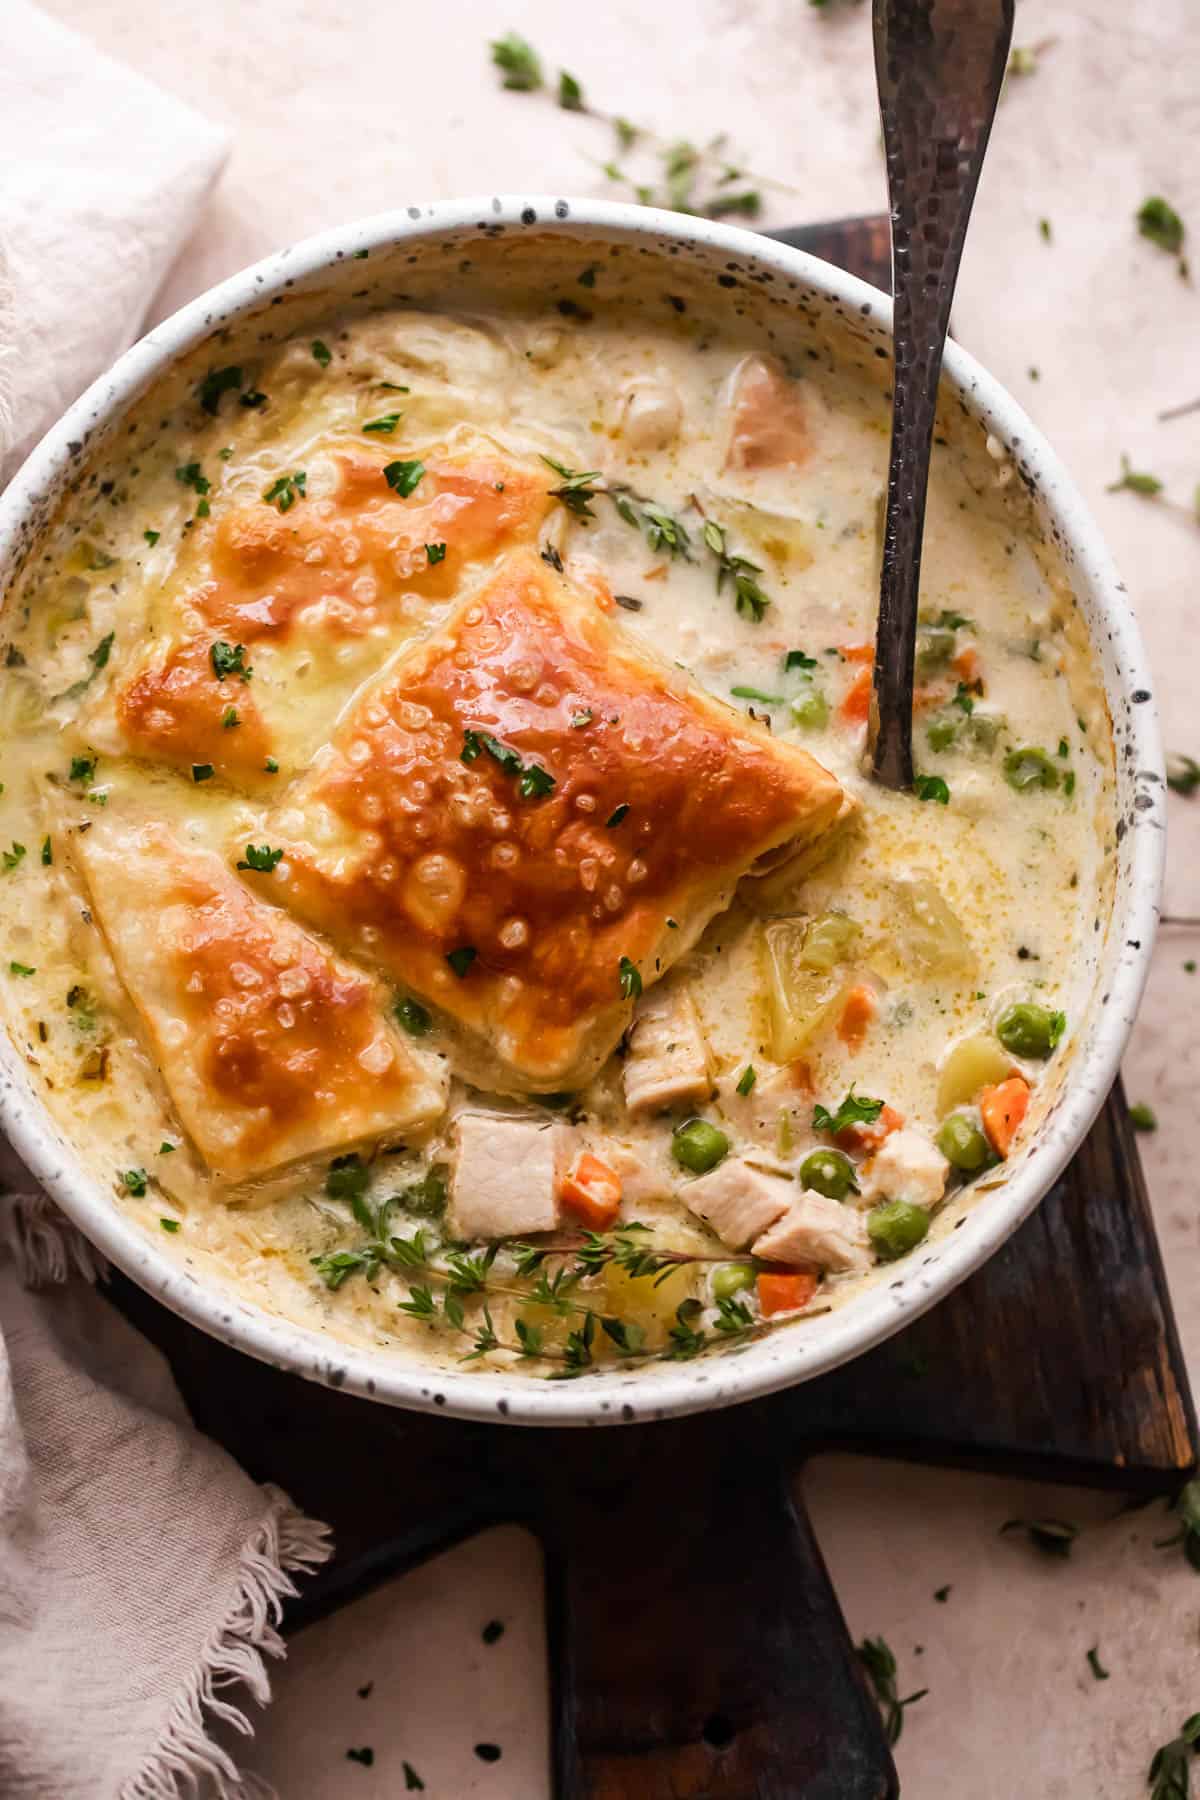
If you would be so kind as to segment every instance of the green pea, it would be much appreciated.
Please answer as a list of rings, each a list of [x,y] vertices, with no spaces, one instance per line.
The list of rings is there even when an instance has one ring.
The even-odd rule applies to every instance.
[[[955,1168],[966,1173],[974,1173],[985,1167],[993,1159],[990,1146],[983,1131],[967,1113],[954,1113],[944,1121],[936,1137],[937,1148]]]
[[[729,1151],[729,1140],[725,1133],[707,1121],[699,1118],[692,1118],[680,1125],[674,1132],[671,1145],[674,1158],[684,1168],[695,1174],[702,1174],[716,1167]]]
[[[1006,1008],[997,1021],[996,1034],[1004,1048],[1015,1056],[1041,1060],[1048,1058],[1059,1041],[1066,1022],[1063,1013],[1049,1011],[1034,1002],[1013,1003]]]
[[[751,1265],[734,1263],[718,1266],[713,1272],[711,1278],[711,1290],[714,1300],[719,1301],[733,1298],[738,1293],[752,1286],[755,1280],[755,1271]]]
[[[1027,746],[1010,751],[1005,757],[1003,766],[1005,777],[1011,787],[1018,791],[1027,791],[1037,788],[1051,790],[1059,787],[1060,773],[1047,752],[1039,747]]]
[[[871,1243],[881,1260],[892,1261],[908,1253],[922,1241],[929,1229],[929,1215],[920,1205],[894,1198],[874,1208],[867,1217],[867,1230]]]
[[[957,736],[957,728],[955,722],[949,719],[936,719],[930,725],[927,732],[927,739],[930,749],[935,752],[944,752],[954,743]]]
[[[811,688],[790,701],[790,708],[794,722],[801,727],[814,730],[823,728],[827,724],[829,711],[826,697],[819,690]]]
[[[917,672],[927,674],[946,665],[954,654],[956,645],[956,633],[951,629],[935,626],[921,629],[918,634],[916,661]]]
[[[799,1177],[803,1186],[834,1200],[843,1200],[849,1191],[857,1188],[854,1166],[846,1156],[836,1150],[822,1149],[811,1153],[800,1166]]]

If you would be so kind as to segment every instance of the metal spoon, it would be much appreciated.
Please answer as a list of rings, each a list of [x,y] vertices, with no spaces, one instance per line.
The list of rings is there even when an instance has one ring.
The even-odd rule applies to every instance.
[[[873,0],[873,24],[876,71],[889,185],[894,293],[894,372],[892,435],[869,741],[875,779],[896,790],[911,787],[913,682],[922,537],[939,376],[952,301],[969,218],[1007,62],[1013,23],[1013,0]]]

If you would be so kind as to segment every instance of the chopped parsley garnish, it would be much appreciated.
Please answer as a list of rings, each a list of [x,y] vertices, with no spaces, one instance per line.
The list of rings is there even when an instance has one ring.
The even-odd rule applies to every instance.
[[[263,492],[263,499],[266,503],[275,505],[281,514],[286,513],[295,503],[298,498],[303,498],[306,493],[306,471],[299,470],[279,477]]]
[[[273,757],[267,757],[264,764],[265,772],[273,774],[278,773],[279,767],[278,761]]]
[[[124,1186],[128,1193],[135,1197],[142,1197],[147,1193],[148,1178],[145,1171],[139,1167],[124,1172],[121,1178]]]
[[[835,1135],[853,1125],[872,1124],[877,1120],[883,1108],[883,1101],[863,1095],[856,1095],[852,1087],[834,1113],[820,1104],[815,1105],[811,1124],[815,1131],[826,1131]]]
[[[809,669],[817,667],[817,659],[806,655],[802,650],[793,649],[786,652],[784,659],[785,672],[794,668]]]
[[[143,532],[144,539],[148,545],[152,547],[158,543],[161,534],[156,530],[148,529]]]
[[[454,973],[460,980],[465,978],[478,955],[476,948],[472,946],[461,946],[446,954],[445,959]]]
[[[747,1065],[736,1085],[736,1092],[743,1097],[748,1096],[756,1083],[756,1072],[753,1065]]]
[[[97,672],[103,669],[108,663],[115,637],[115,632],[109,632],[88,654],[89,660]]]
[[[394,461],[385,466],[383,472],[387,484],[402,497],[409,497],[414,491],[426,472],[424,463],[418,459]]]
[[[41,862],[43,866],[52,866],[53,862],[53,850],[51,837],[47,836],[44,840],[41,849]]]
[[[446,542],[428,543],[424,545],[429,565],[436,565],[445,559],[447,548]]]
[[[551,544],[547,544],[540,549],[540,557],[558,573],[562,573],[564,568],[562,558],[556,547]]]
[[[637,999],[643,992],[643,983],[641,975],[637,967],[628,956],[622,955],[618,965],[619,986],[622,997],[628,999]]]
[[[918,799],[924,802],[930,801],[946,805],[950,801],[950,789],[942,777],[934,775],[919,775],[914,778],[914,791]]]
[[[1185,234],[1184,223],[1176,211],[1162,196],[1152,196],[1145,201],[1137,213],[1136,218],[1140,234],[1166,252],[1176,256],[1181,250]]]
[[[620,803],[610,815],[606,821],[606,828],[613,828],[620,824],[630,811],[628,803]]]
[[[543,79],[541,61],[532,46],[518,34],[510,31],[502,38],[492,41],[490,46],[493,65],[503,73],[503,88],[513,91],[534,91],[541,87]]]
[[[556,785],[554,777],[539,764],[525,764],[518,753],[502,743],[491,734],[471,728],[465,728],[460,760],[468,765],[476,761],[485,752],[492,757],[506,773],[517,777],[517,791],[520,798],[527,799],[541,797],[551,792]]]
[[[159,1223],[162,1230],[172,1234],[177,1233],[180,1229],[180,1221],[166,1217],[160,1217]]]
[[[195,511],[198,518],[205,518],[210,516],[210,504],[207,498],[203,498],[198,501]]]
[[[1152,1108],[1146,1103],[1139,1102],[1128,1106],[1128,1116],[1135,1130],[1148,1133],[1156,1131],[1158,1124],[1157,1118]]]
[[[11,872],[16,869],[26,855],[26,846],[14,840],[10,849],[0,853],[0,861],[2,861],[4,873]]]
[[[214,774],[214,766],[210,764],[193,764],[191,771],[193,783],[200,783],[211,779]]]
[[[197,461],[175,468],[176,479],[182,484],[192,489],[201,496],[205,495],[210,491],[211,483],[203,474],[201,464]]]
[[[1200,784],[1200,763],[1186,754],[1169,752],[1166,759],[1167,777],[1167,786],[1174,792],[1186,798],[1190,798]]]
[[[1111,492],[1127,490],[1149,497],[1157,496],[1162,490],[1163,482],[1152,474],[1133,470],[1126,454],[1122,453],[1121,458],[1121,477],[1107,486],[1106,491]]]
[[[217,640],[210,646],[210,661],[217,680],[222,682],[227,676],[236,675],[244,682],[249,681],[253,670],[245,662],[246,652],[245,646],[241,644],[232,645],[224,640]]]
[[[324,342],[318,338],[311,341],[311,353],[315,361],[323,368],[327,368],[332,360],[332,353]]]
[[[364,423],[361,429],[365,433],[389,434],[394,431],[402,416],[401,412],[393,412]]]
[[[218,414],[222,395],[228,391],[240,389],[244,380],[241,366],[227,366],[222,368],[209,370],[196,389],[197,398],[205,412],[214,417]]]
[[[593,721],[595,712],[590,708],[584,708],[572,714],[570,720],[571,729],[583,729]]]
[[[558,104],[564,110],[581,112],[586,110],[582,88],[578,80],[563,69],[559,74],[558,95]]]
[[[75,755],[71,760],[68,779],[73,783],[77,782],[87,785],[93,781],[98,759],[94,756],[85,756]]]
[[[272,872],[283,858],[284,853],[281,848],[272,848],[267,845],[257,846],[249,842],[246,847],[246,856],[236,863],[237,870],[247,870],[264,873]]]
[[[164,1139],[160,1144],[159,1151],[159,1155],[164,1155],[174,1153],[177,1147],[175,1144]]]
[[[223,729],[232,729],[236,727],[240,724],[240,719],[235,707],[229,705],[222,717],[222,725]]]
[[[432,1016],[426,1008],[411,997],[403,997],[397,1001],[394,1010],[396,1019],[403,1029],[411,1036],[418,1037],[427,1035],[432,1028]]]
[[[29,977],[36,973],[36,967],[27,965],[13,959],[9,964],[10,975],[21,977]]]

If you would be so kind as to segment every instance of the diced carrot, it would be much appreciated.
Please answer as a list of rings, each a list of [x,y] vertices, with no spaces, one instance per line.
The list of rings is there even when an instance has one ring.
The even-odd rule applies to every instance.
[[[846,997],[837,1026],[837,1034],[849,1050],[857,1050],[861,1045],[869,1025],[877,1009],[877,1001],[874,989],[864,984],[859,984],[850,989]]]
[[[873,643],[859,643],[839,646],[841,656],[849,662],[869,665],[873,663],[875,654],[875,647]]]
[[[1014,1076],[996,1085],[984,1089],[979,1096],[979,1104],[985,1131],[995,1150],[1002,1158],[1006,1158],[1014,1138],[1027,1113],[1030,1096],[1030,1086],[1022,1077]]]
[[[978,650],[973,646],[966,646],[954,656],[952,665],[961,682],[970,687],[980,679],[980,660]]]
[[[564,1207],[590,1229],[601,1230],[608,1228],[618,1216],[622,1194],[622,1179],[611,1167],[589,1152],[584,1151],[578,1157],[560,1185],[560,1198]]]
[[[760,1272],[756,1283],[760,1309],[764,1318],[802,1308],[811,1300],[818,1286],[818,1276],[812,1271],[791,1272]]]
[[[871,1125],[853,1125],[836,1134],[835,1141],[841,1148],[848,1150],[872,1148],[878,1148],[889,1135],[904,1125],[904,1116],[886,1103],[876,1121]]]
[[[806,1059],[798,1058],[786,1065],[789,1083],[800,1091],[811,1094],[814,1090],[814,1080],[811,1066]]]
[[[865,723],[869,715],[873,675],[871,667],[863,667],[855,678],[842,700],[839,709],[839,715],[843,721],[853,723]]]

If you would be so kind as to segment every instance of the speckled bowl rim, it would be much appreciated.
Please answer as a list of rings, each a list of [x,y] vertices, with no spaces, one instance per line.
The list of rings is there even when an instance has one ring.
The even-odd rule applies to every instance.
[[[953,342],[946,349],[944,380],[979,421],[1010,448],[1024,478],[1037,485],[1073,565],[1076,591],[1088,590],[1116,677],[1105,680],[1118,752],[1118,796],[1128,789],[1129,878],[1114,896],[1108,951],[1118,950],[1104,1002],[1025,1164],[1006,1185],[966,1214],[959,1229],[908,1257],[894,1280],[872,1286],[821,1320],[776,1333],[742,1350],[639,1372],[614,1368],[567,1383],[545,1382],[519,1372],[435,1369],[401,1351],[364,1349],[287,1320],[197,1279],[119,1212],[110,1194],[83,1166],[32,1088],[23,1062],[6,1032],[0,1045],[0,1125],[37,1179],[106,1258],[189,1322],[253,1356],[318,1382],[399,1406],[510,1423],[592,1425],[671,1416],[750,1399],[814,1377],[866,1351],[932,1306],[981,1265],[1022,1223],[1057,1179],[1097,1114],[1113,1081],[1146,978],[1158,911],[1163,859],[1165,793],[1161,747],[1142,644],[1117,571],[1078,490],[1050,447],[1009,394]],[[842,307],[890,326],[890,302],[878,290],[805,253],[739,228],[626,204],[511,195],[416,205],[333,229],[272,255],[196,299],[142,338],[49,431],[0,499],[0,568],[73,471],[81,443],[178,357],[210,335],[217,324],[257,308],[276,293],[364,251],[476,229],[607,236],[632,244],[692,245],[727,254],[735,263],[799,282]]]

